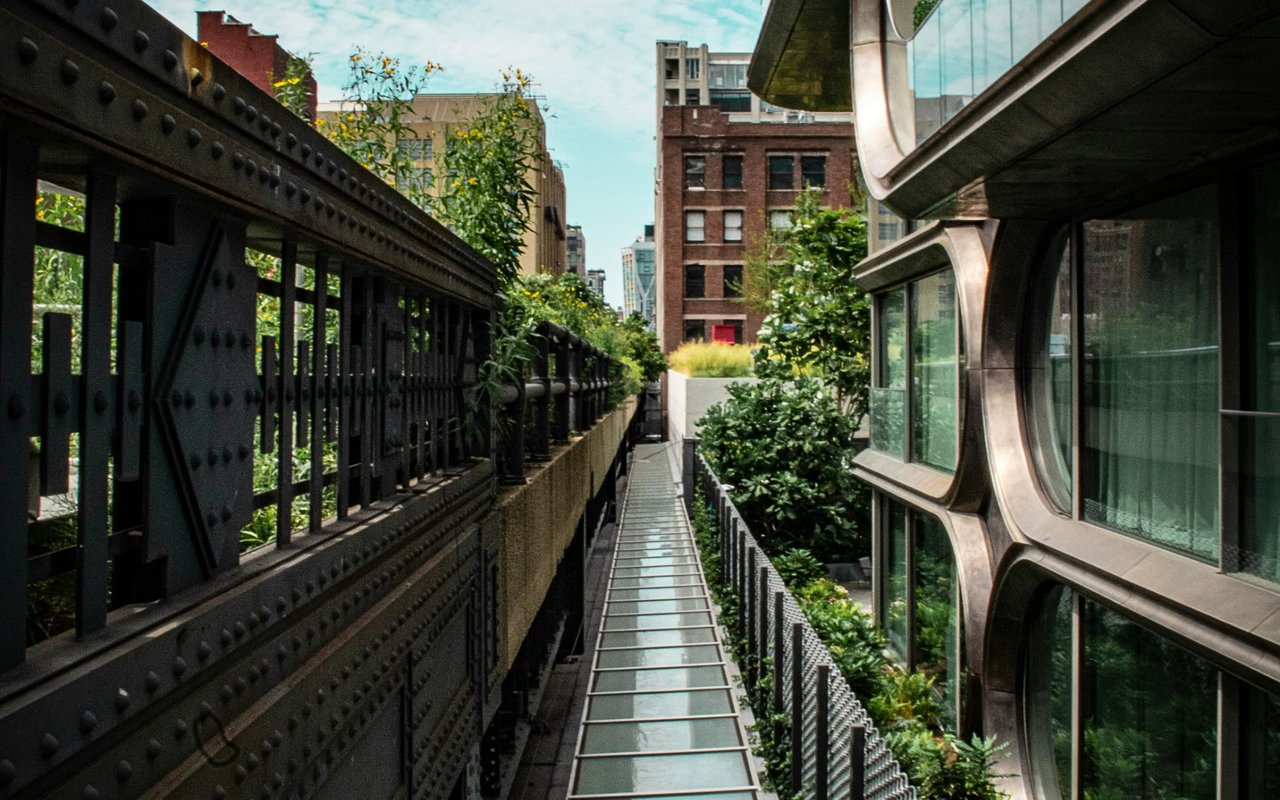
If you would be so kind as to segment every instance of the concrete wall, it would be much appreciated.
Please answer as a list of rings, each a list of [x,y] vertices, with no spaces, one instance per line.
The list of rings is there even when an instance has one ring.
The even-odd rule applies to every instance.
[[[526,464],[527,485],[501,490],[496,510],[499,520],[498,589],[499,675],[507,674],[546,595],[588,500],[600,491],[638,405],[633,397],[586,432],[567,443],[553,448],[550,462]]]

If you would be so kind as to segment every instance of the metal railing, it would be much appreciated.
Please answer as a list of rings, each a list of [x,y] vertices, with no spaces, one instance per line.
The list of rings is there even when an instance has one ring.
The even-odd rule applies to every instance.
[[[830,655],[778,573],[745,524],[728,493],[701,454],[696,455],[694,474],[710,507],[713,529],[720,548],[723,588],[739,601],[738,634],[748,657],[743,681],[756,696],[761,664],[771,662],[773,678],[768,695],[757,699],[756,718],[766,720],[780,712],[790,717],[791,789],[815,800],[916,800],[917,794],[863,706],[833,664]]]
[[[533,355],[528,366],[528,375],[524,383],[507,385],[499,399],[505,419],[500,426],[499,477],[502,483],[512,485],[524,483],[525,459],[536,462],[551,460],[551,443],[567,442],[572,432],[585,432],[612,407],[610,391],[618,378],[619,367],[608,354],[557,324],[545,321],[540,323],[530,339]]]

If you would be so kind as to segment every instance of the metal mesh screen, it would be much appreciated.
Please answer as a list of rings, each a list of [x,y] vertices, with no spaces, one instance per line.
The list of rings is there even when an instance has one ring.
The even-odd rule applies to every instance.
[[[831,667],[828,685],[827,728],[826,737],[819,736],[818,664],[832,664],[831,656],[801,611],[799,604],[786,589],[783,580],[748,529],[731,498],[700,454],[697,458],[698,477],[712,506],[718,535],[726,542],[724,572],[726,585],[738,595],[748,631],[760,632],[761,614],[765,615],[767,636],[761,642],[756,632],[756,656],[772,658],[774,679],[782,685],[780,693],[775,687],[766,703],[780,696],[783,710],[800,729],[801,749],[792,756],[800,758],[804,798],[817,798],[819,740],[825,738],[827,754],[826,782],[830,799],[852,797],[851,726],[859,725],[865,727],[864,797],[868,800],[917,800],[917,794],[863,706],[835,667]],[[759,595],[759,575],[746,575],[749,555],[753,549],[755,570],[763,566],[767,572],[767,594]],[[798,710],[793,704],[792,677],[796,657],[801,658],[801,702]],[[801,647],[798,654],[792,648],[792,628],[797,622],[801,627]],[[774,594],[783,591],[781,619],[774,614]],[[782,651],[776,648],[781,633]]]

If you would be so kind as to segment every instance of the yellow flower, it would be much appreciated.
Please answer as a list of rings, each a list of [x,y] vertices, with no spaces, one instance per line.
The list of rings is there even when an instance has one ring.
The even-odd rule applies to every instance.
[[[473,186],[478,185],[478,180],[473,177],[468,179],[468,184]]]

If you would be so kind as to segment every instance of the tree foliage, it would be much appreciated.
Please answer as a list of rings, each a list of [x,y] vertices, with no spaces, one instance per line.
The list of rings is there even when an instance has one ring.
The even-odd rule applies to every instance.
[[[842,407],[856,419],[861,419],[867,411],[870,370],[870,306],[868,296],[854,281],[854,268],[867,254],[866,222],[850,209],[822,209],[819,190],[810,189],[800,194],[792,219],[792,227],[774,231],[768,259],[758,257],[748,262],[748,269],[755,272],[752,283],[767,290],[766,315],[758,335],[756,375],[785,379],[795,375],[815,375],[833,388]]]

